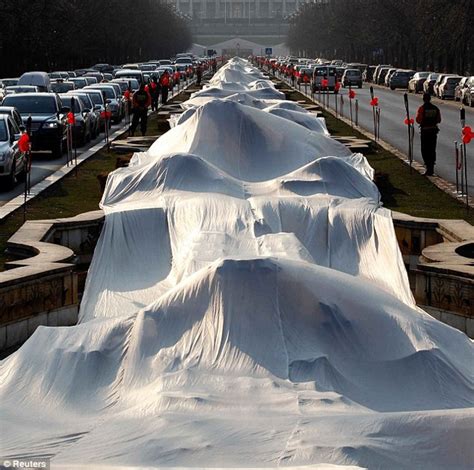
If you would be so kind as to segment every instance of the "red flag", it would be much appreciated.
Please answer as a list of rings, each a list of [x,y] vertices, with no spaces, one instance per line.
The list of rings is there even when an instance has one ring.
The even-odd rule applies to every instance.
[[[414,119],[412,118],[409,119],[407,118],[406,117],[404,121],[405,125],[413,125],[414,123]]]
[[[336,82],[335,85],[335,92],[339,92],[339,91],[341,87],[341,86],[340,82]]]
[[[30,139],[28,134],[27,133],[23,133],[20,138],[18,142],[18,147],[21,152],[24,153],[28,152],[30,149]]]
[[[356,95],[355,91],[351,89],[349,92],[349,97],[350,99],[354,99]]]
[[[103,111],[100,116],[102,117],[100,118],[107,119],[111,119],[112,115],[113,114],[109,111]]]
[[[327,79],[322,79],[321,81],[321,85],[323,88],[327,88],[329,83]]]
[[[462,130],[462,140],[464,144],[469,144],[474,138],[474,132],[473,132],[471,127],[469,126],[465,126]]]
[[[127,89],[124,93],[124,98],[128,101],[130,100],[131,96],[130,90]]]
[[[378,97],[374,97],[370,102],[370,105],[374,107],[378,106],[379,102],[378,104]]]
[[[76,121],[75,118],[75,116],[73,112],[68,112],[67,115],[67,120],[70,125],[74,125]]]

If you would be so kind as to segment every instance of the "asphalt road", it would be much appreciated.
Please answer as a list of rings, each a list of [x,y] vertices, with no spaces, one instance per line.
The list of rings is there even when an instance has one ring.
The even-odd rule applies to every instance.
[[[460,104],[452,101],[442,101],[434,98],[432,102],[440,108],[442,116],[438,137],[436,174],[448,181],[455,183],[455,160],[454,141],[461,141]],[[379,105],[381,110],[380,125],[380,138],[384,140],[405,154],[408,154],[408,146],[407,127],[404,122],[406,115],[403,95],[406,91],[398,90],[393,91],[382,87],[374,87],[374,93],[379,99]],[[364,89],[354,89],[359,105],[359,126],[373,133],[373,113],[370,104],[370,85],[364,85]],[[467,146],[468,162],[468,181],[470,194],[474,194],[474,142]],[[414,118],[418,108],[422,103],[422,95],[409,94],[410,115]],[[414,159],[423,164],[421,156],[418,127],[416,124],[414,147]],[[344,97],[344,117],[350,118],[348,90],[343,88],[340,92]],[[474,108],[466,108],[466,124],[474,128]],[[334,95],[330,94],[330,106],[333,110],[335,106]],[[337,106],[340,112],[340,100]]]

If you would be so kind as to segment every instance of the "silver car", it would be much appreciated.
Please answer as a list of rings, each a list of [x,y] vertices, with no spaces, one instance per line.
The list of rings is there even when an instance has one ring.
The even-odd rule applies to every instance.
[[[8,190],[13,188],[17,180],[24,179],[26,172],[26,159],[24,154],[18,149],[18,140],[20,139],[21,133],[19,127],[10,116],[6,114],[0,114],[0,190]]]

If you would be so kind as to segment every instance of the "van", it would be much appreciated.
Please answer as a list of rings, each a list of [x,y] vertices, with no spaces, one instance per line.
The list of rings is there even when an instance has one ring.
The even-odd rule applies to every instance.
[[[51,92],[51,86],[50,79],[49,75],[45,72],[27,72],[22,75],[18,81],[18,85],[24,86],[22,85],[36,86],[40,92]]]
[[[336,66],[315,66],[313,73],[313,91],[315,92],[319,90],[321,86],[323,78],[328,80],[328,88],[330,91],[334,91],[336,82]]]

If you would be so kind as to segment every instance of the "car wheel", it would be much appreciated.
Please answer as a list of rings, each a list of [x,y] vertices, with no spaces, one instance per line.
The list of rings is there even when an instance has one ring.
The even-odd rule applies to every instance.
[[[13,163],[12,168],[10,173],[6,178],[6,186],[7,190],[11,190],[14,189],[15,186],[17,181],[15,173],[15,166]]]
[[[393,92],[395,89],[395,87],[391,86],[390,88]]]
[[[52,149],[52,156],[54,159],[62,157],[64,149],[63,146],[63,141],[61,140],[56,143],[56,144]]]

